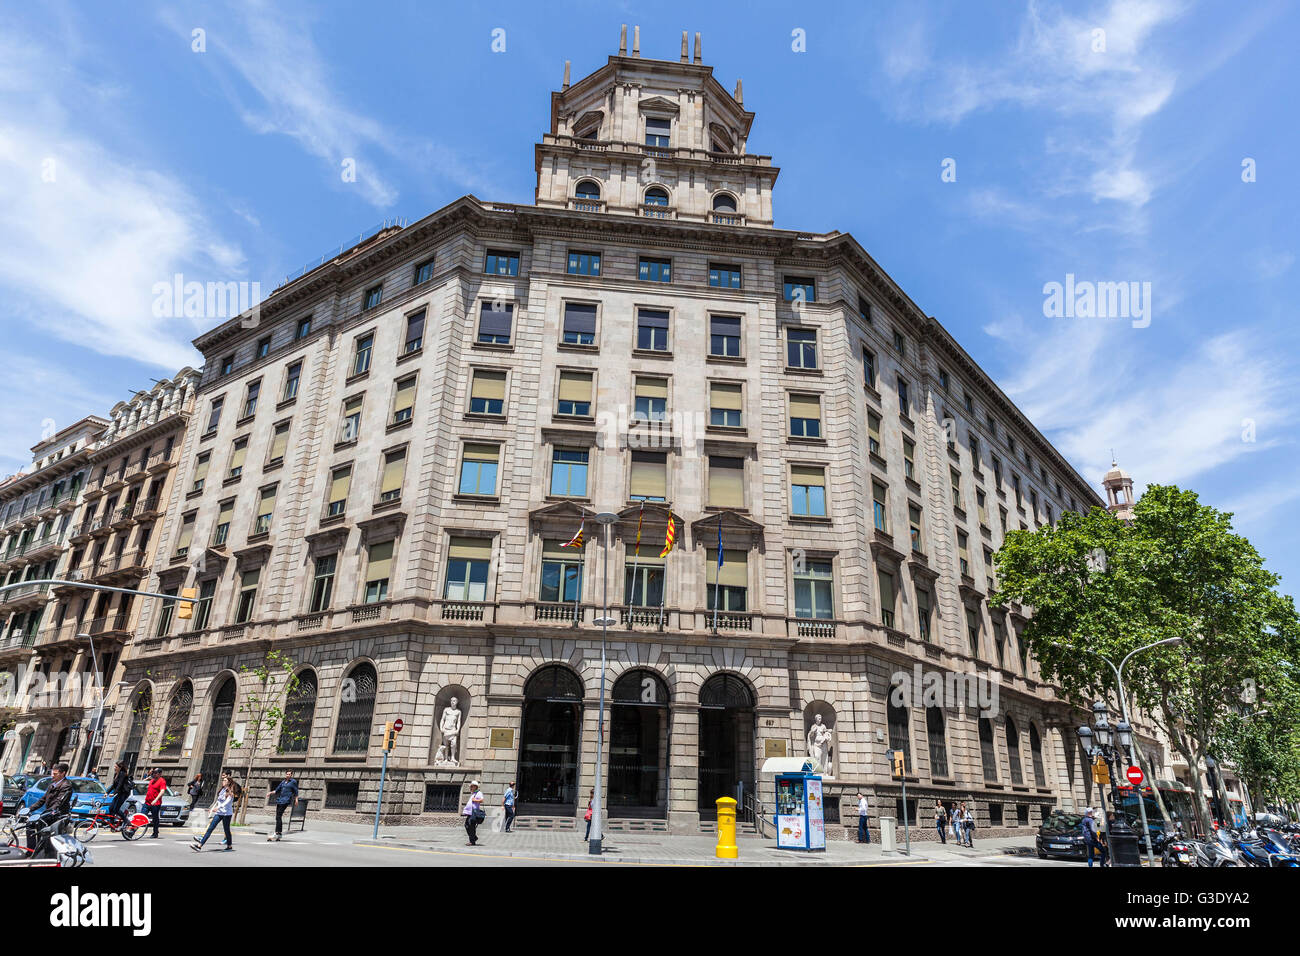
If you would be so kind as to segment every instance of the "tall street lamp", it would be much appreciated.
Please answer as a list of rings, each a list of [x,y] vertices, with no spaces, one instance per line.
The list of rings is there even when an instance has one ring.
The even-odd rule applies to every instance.
[[[99,731],[102,721],[105,702],[105,697],[103,685],[98,668],[93,636],[87,633],[78,633],[76,637],[88,641],[92,656],[92,666],[98,691],[98,704],[94,721],[92,723],[88,740],[85,763],[83,769],[82,776],[88,776],[95,747],[95,738]]]
[[[589,838],[589,854],[598,855],[602,853],[602,830],[603,744],[607,655],[607,631],[613,620],[609,615],[608,592],[608,568],[610,544],[610,526],[618,520],[618,515],[610,512],[599,512],[594,520],[604,528],[603,542],[604,558],[602,590],[603,615],[594,622],[601,626],[601,649],[600,682],[594,798],[592,804],[592,831],[595,835]]]

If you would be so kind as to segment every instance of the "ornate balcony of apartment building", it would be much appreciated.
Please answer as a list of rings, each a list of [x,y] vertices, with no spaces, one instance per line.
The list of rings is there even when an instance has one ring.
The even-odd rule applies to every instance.
[[[125,474],[126,476],[127,466],[123,465],[122,467],[104,476],[100,483],[100,487],[103,492],[107,494],[119,491],[126,486]]]
[[[22,552],[24,559],[30,561],[39,561],[51,556],[58,552],[64,545],[66,536],[50,529],[28,543]]]
[[[526,617],[538,622],[574,627],[584,624],[588,619],[589,606],[573,602],[556,602],[540,601],[529,602]]]
[[[115,509],[107,518],[109,528],[114,531],[120,531],[129,527],[134,519],[135,502],[131,501]]]
[[[708,220],[711,224],[731,226],[746,226],[746,217],[743,213],[723,211],[709,211],[708,216]]]
[[[0,594],[0,604],[4,609],[6,613],[16,612],[40,606],[49,598],[50,584],[26,584]]]
[[[135,520],[139,521],[146,520],[157,517],[162,511],[163,506],[159,496],[152,496],[137,502],[134,509],[133,516]]]
[[[433,618],[448,621],[463,621],[479,623],[494,623],[496,618],[496,604],[489,602],[459,601],[452,600],[443,600],[434,602],[437,606]]]
[[[838,635],[841,622],[829,619],[811,618],[787,618],[787,636],[795,638],[835,639]]]
[[[677,218],[675,207],[671,206],[654,204],[643,204],[638,205],[638,215],[643,218],[672,220]]]
[[[85,632],[93,636],[98,640],[100,639],[124,642],[130,639],[131,633],[129,626],[129,614],[124,612],[118,612],[111,615],[95,618],[83,623]]]
[[[176,463],[177,457],[177,452],[174,448],[170,453],[159,452],[151,455],[146,464],[146,469],[150,475],[156,475],[164,473]]]
[[[0,635],[0,665],[4,665],[26,657],[31,654],[36,642],[36,635],[27,633],[21,629],[15,629],[9,634]]]
[[[96,564],[95,578],[96,582],[109,584],[137,579],[145,574],[147,570],[148,555],[147,550],[137,548],[103,559]]]
[[[570,199],[568,208],[577,211],[587,213],[602,213],[606,211],[606,202],[600,199],[575,197]]]

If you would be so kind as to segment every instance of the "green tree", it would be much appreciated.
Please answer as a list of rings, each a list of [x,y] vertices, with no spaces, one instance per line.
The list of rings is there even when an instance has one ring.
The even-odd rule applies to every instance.
[[[245,719],[246,726],[243,739],[236,738],[233,725],[228,733],[232,749],[247,748],[247,763],[243,780],[243,791],[239,811],[239,825],[245,824],[251,785],[253,762],[264,740],[274,739],[284,720],[286,700],[297,692],[300,681],[294,672],[295,662],[281,651],[271,650],[256,667],[241,666],[241,685],[247,688],[238,711]],[[281,752],[282,743],[277,740],[276,751]]]
[[[1278,679],[1270,689],[1268,698],[1253,701],[1239,712],[1229,715],[1215,731],[1214,750],[1233,761],[1238,772],[1245,781],[1255,810],[1259,810],[1270,801],[1289,802],[1300,799],[1300,684],[1293,666],[1283,666]]]
[[[1174,637],[1183,638],[1183,646],[1155,648],[1132,658],[1125,672],[1126,690],[1145,717],[1155,723],[1192,768],[1197,811],[1209,826],[1200,768],[1216,743],[1216,730],[1240,710],[1248,690],[1268,698],[1279,689],[1284,662],[1299,660],[1296,611],[1292,599],[1277,592],[1278,577],[1264,568],[1262,558],[1249,542],[1232,531],[1230,516],[1200,503],[1195,493],[1170,486],[1151,486],[1135,506],[1133,521],[1123,523],[1100,507],[1082,515],[1066,512],[1055,527],[1010,532],[996,557],[999,584],[996,599],[1015,601],[1033,609],[1025,636],[1046,677],[1060,685],[1068,698],[1081,705],[1105,694],[1114,682],[1110,670],[1083,651],[1098,653],[1116,663],[1139,646]]]

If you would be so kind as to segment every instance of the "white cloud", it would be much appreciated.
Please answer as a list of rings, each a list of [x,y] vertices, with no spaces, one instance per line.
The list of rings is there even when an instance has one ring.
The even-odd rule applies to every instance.
[[[21,383],[21,387],[6,388],[4,401],[0,403],[0,477],[32,469],[30,449],[48,429],[47,422],[53,422],[53,430],[61,430],[89,414],[104,415],[117,400],[104,392],[96,381],[40,359],[8,352],[6,356],[6,378],[11,383]]]

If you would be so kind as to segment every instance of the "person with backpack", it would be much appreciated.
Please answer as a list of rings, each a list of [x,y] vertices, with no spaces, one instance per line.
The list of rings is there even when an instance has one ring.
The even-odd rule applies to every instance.
[[[187,786],[187,791],[191,799],[187,812],[193,810],[202,792],[203,787],[202,783],[203,775],[199,771]]]
[[[201,839],[196,837],[190,848],[197,852],[201,850],[219,823],[223,826],[225,835],[224,846],[225,850],[234,850],[231,826],[235,802],[241,797],[242,789],[229,773],[222,773],[220,787],[211,809],[211,817],[207,830]]]
[[[107,811],[110,816],[117,816],[125,824],[125,816],[121,811],[122,805],[132,793],[132,786],[130,775],[124,762],[118,760],[114,766],[114,775],[109,787],[106,792],[114,797]]]
[[[465,816],[465,828],[469,839],[466,846],[477,846],[477,827],[486,819],[486,812],[482,806],[483,796],[478,781],[471,781],[470,786],[470,792],[465,806],[462,811],[462,815]]]

